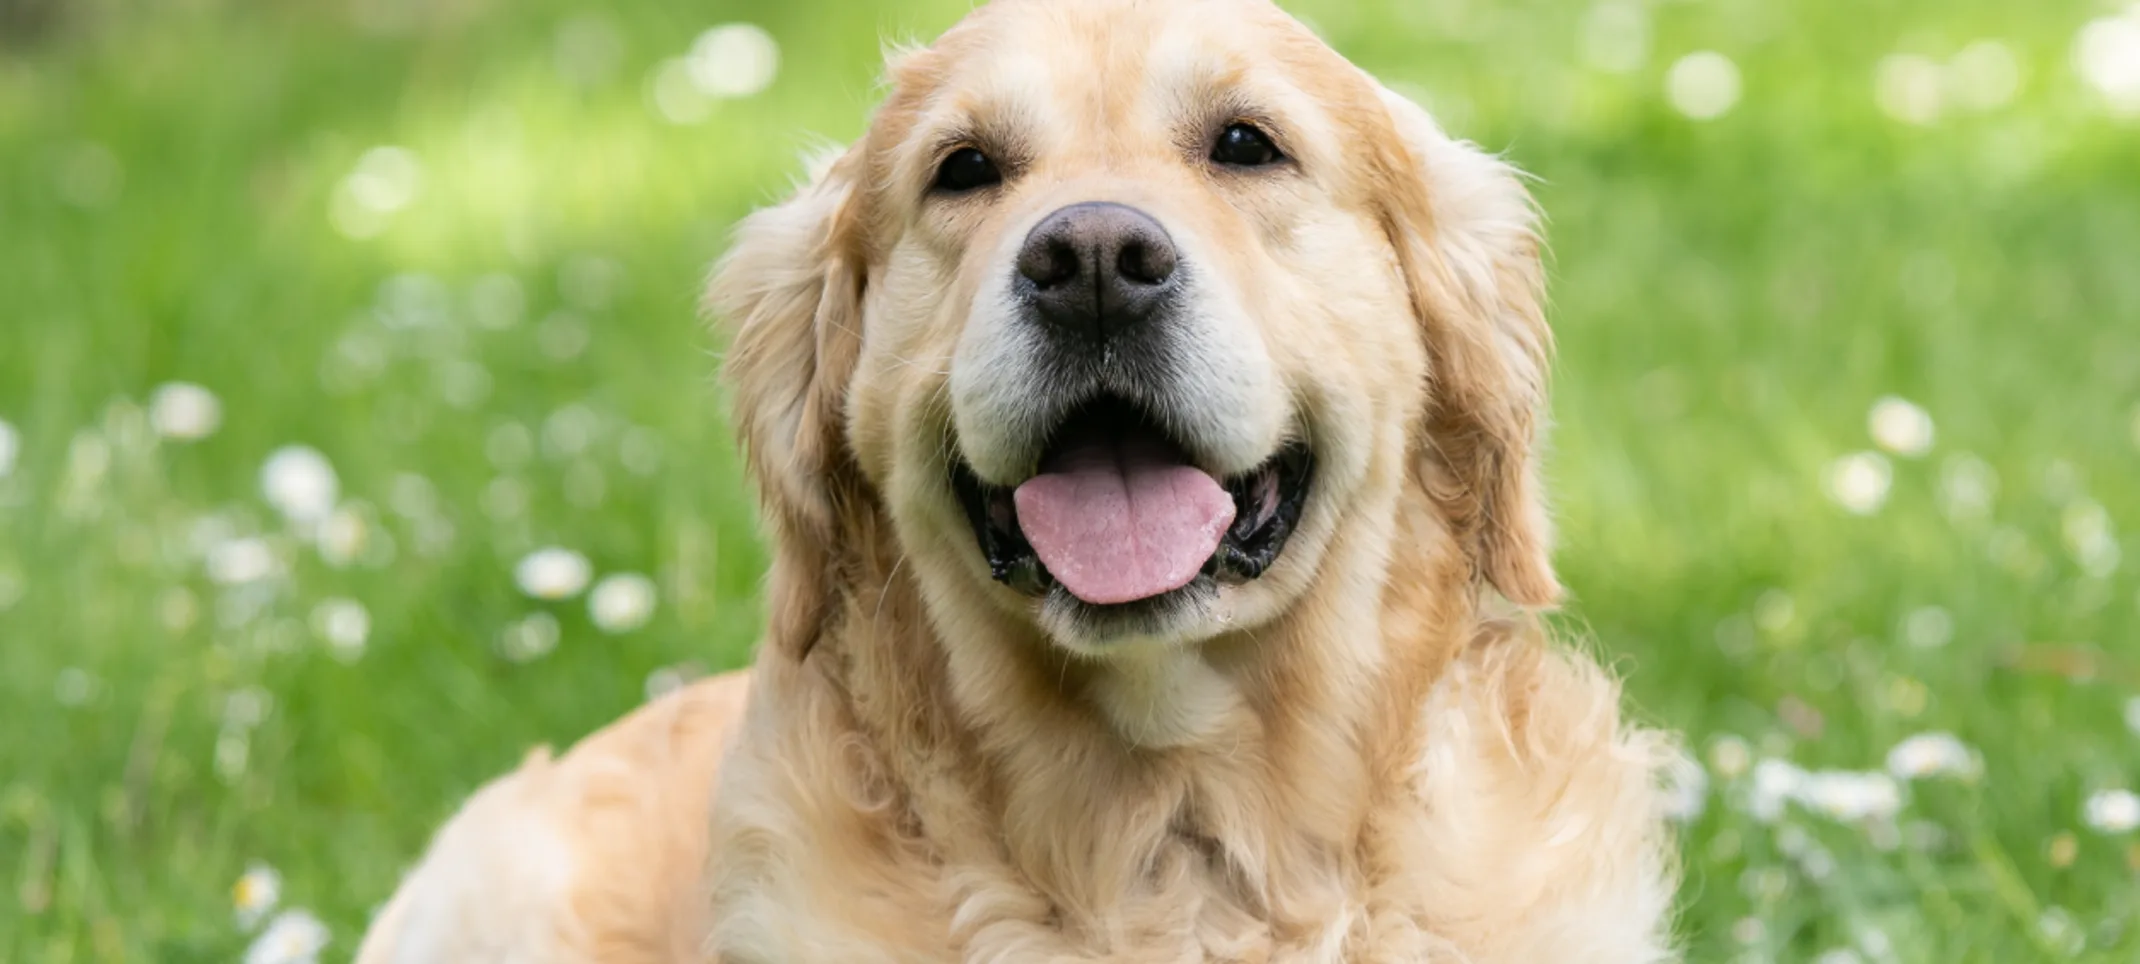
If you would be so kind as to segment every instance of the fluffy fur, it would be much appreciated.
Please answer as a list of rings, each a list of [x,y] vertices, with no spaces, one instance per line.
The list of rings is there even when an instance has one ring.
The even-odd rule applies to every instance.
[[[726,374],[774,542],[766,638],[748,681],[727,676],[646,707],[553,763],[541,755],[478,795],[445,829],[373,928],[360,963],[452,961],[991,962],[1644,962],[1669,960],[1673,861],[1655,780],[1668,740],[1621,720],[1617,684],[1586,655],[1548,641],[1535,614],[1559,597],[1534,465],[1549,351],[1534,212],[1515,172],[1439,128],[1262,0],[998,0],[927,48],[894,59],[890,95],[865,136],[786,203],[749,218],[715,280],[713,305],[736,325]],[[1314,441],[1318,480],[1294,541],[1267,575],[1135,639],[1094,639],[988,578],[945,482],[947,458],[1015,463],[1019,342],[1014,314],[992,287],[1017,239],[1048,210],[1090,198],[1140,204],[1165,223],[1198,273],[1182,416],[1218,461],[1253,457],[1290,432]],[[1198,138],[1243,115],[1270,126],[1291,166],[1254,176],[1208,168]],[[961,137],[1004,159],[1006,182],[986,196],[948,203],[926,191],[936,158]]]

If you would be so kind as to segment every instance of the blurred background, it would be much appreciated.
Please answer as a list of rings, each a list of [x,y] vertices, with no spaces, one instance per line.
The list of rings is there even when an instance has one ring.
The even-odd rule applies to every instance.
[[[736,217],[784,191],[809,147],[857,134],[873,99],[881,39],[927,39],[957,18],[964,0],[649,3],[576,0],[0,0],[0,961],[346,961],[369,915],[459,799],[538,741],[567,742],[685,679],[744,662],[759,622],[754,590],[764,558],[712,375],[720,348],[695,315],[697,285]],[[1677,786],[1686,843],[1685,933],[1695,962],[2140,960],[2140,579],[2140,83],[2140,6],[2080,0],[1301,0],[1290,5],[1344,53],[1430,105],[1447,126],[1535,171],[1554,246],[1553,315],[1561,340],[1551,473],[1573,601],[1563,621],[1621,669],[1640,716],[1688,734]]]

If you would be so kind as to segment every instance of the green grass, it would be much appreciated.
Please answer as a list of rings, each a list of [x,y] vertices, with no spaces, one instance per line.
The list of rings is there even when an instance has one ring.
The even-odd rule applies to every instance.
[[[230,884],[254,860],[283,872],[285,902],[318,910],[346,958],[374,905],[460,797],[537,741],[565,742],[637,704],[657,668],[740,664],[754,636],[760,548],[711,376],[716,348],[694,318],[695,287],[733,218],[784,189],[799,150],[861,129],[880,35],[928,37],[958,15],[962,2],[574,6],[546,0],[263,4],[79,4],[50,33],[0,46],[0,414],[23,446],[0,501],[0,961],[229,961],[249,939],[232,921]],[[1804,961],[1851,946],[1867,961],[2133,960],[2140,955],[2140,850],[2081,824],[2087,794],[2140,780],[2140,746],[2122,707],[2140,688],[2138,544],[2118,532],[2140,516],[2140,124],[2110,119],[2070,66],[2075,32],[2110,8],[2088,2],[1656,0],[1647,59],[1625,75],[1585,65],[1586,3],[1569,0],[1317,0],[1296,5],[1351,57],[1424,95],[1451,126],[1536,171],[1555,249],[1554,318],[1561,338],[1552,469],[1574,626],[1615,657],[1644,716],[1685,731],[1698,751],[1727,734],[1810,768],[1874,769],[1904,735],[1950,729],[1983,755],[1981,779],[1915,783],[1893,831],[1792,811],[1775,825],[1747,814],[1745,781],[1717,777],[1705,813],[1687,828],[1684,928],[1693,960]],[[782,69],[770,91],[679,127],[649,108],[646,77],[712,22],[759,22],[781,41]],[[1946,58],[1977,37],[2003,38],[2024,68],[2013,103],[1919,127],[1888,119],[1873,99],[1875,64],[1896,50]],[[258,490],[262,460],[287,443],[317,447],[372,518],[371,556],[342,569],[291,546]],[[552,542],[659,580],[662,606],[646,629],[607,636],[574,604],[533,603],[513,588],[513,562]],[[1925,458],[1890,457],[1893,490],[1876,514],[1846,513],[1822,488],[1834,460],[1870,448],[1867,409],[1892,393],[1932,413],[1938,442]],[[345,238],[329,218],[337,186],[369,147],[404,145],[423,163],[422,193],[375,238]],[[212,584],[188,544],[202,517],[269,535],[292,565],[257,599]],[[1725,52],[1742,70],[1744,98],[1719,120],[1689,121],[1663,98],[1668,66],[1701,48]],[[224,402],[222,430],[200,443],[154,442],[141,412],[153,388],[172,379],[208,385]],[[317,603],[358,599],[373,622],[362,658],[338,660],[307,625]],[[502,628],[540,610],[563,623],[556,651],[524,664],[497,654]],[[525,304],[517,326],[475,325],[468,292],[494,273],[515,279]],[[1949,478],[1975,458],[1999,480],[1986,514],[1948,512]],[[451,541],[397,511],[410,472],[430,480]],[[584,450],[540,444],[554,412],[592,410],[600,427]],[[559,74],[560,35],[611,53],[614,70]],[[2104,516],[2127,564],[2090,573],[2079,550]],[[1952,621],[1944,646],[1912,646],[1903,627],[1934,606]],[[272,701],[256,726],[229,721],[233,693]],[[500,467],[486,450],[509,456],[515,424],[539,442],[527,462]],[[659,469],[635,472],[620,453],[659,440]],[[500,512],[499,477],[525,487],[525,511]]]

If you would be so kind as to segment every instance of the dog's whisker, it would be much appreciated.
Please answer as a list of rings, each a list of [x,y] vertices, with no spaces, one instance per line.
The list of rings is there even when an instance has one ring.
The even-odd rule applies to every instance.
[[[888,353],[889,357],[907,369],[941,378],[950,378],[951,372],[948,362],[941,362],[933,366],[925,365],[921,362],[895,353]]]

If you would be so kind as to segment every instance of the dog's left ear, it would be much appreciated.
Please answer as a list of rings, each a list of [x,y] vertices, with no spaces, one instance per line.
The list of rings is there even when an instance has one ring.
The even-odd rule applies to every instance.
[[[1531,608],[1553,605],[1562,595],[1550,561],[1550,526],[1536,479],[1535,459],[1552,339],[1543,315],[1543,269],[1535,206],[1515,169],[1469,144],[1448,137],[1419,105],[1377,86],[1397,136],[1378,156],[1387,224],[1429,352],[1430,392],[1418,467],[1422,481],[1470,555],[1475,574],[1513,603]]]

